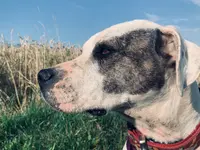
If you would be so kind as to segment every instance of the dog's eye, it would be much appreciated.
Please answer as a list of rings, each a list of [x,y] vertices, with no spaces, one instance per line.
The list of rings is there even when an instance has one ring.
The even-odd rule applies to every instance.
[[[103,44],[97,46],[96,47],[93,51],[93,57],[97,59],[101,59],[109,57],[114,51],[114,49],[110,46]]]
[[[107,49],[103,49],[102,52],[103,55],[109,54],[110,52],[111,51]]]

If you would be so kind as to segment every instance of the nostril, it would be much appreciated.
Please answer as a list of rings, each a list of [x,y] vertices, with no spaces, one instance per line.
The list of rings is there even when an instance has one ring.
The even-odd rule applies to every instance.
[[[51,79],[53,79],[51,78],[55,76],[55,70],[50,68],[51,69],[45,69],[41,70],[38,74],[38,81],[43,82],[45,82]]]

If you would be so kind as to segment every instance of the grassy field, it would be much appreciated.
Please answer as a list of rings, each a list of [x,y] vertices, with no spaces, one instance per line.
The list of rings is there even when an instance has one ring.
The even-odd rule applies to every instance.
[[[91,149],[98,150],[117,150],[122,148],[125,141],[126,131],[126,123],[117,114],[111,113],[102,117],[93,117],[88,114],[66,114],[54,111],[41,100],[37,80],[37,74],[40,69],[49,67],[61,62],[67,61],[76,57],[81,54],[81,49],[78,47],[52,41],[40,43],[31,41],[28,37],[20,40],[20,46],[16,47],[12,45],[5,44],[4,39],[1,39],[0,48],[0,150],[87,150]]]
[[[89,149],[98,150],[121,150],[125,141],[125,135],[126,125],[118,115],[114,114],[109,114],[103,117],[92,117],[87,114],[74,114],[66,115],[66,114],[54,111],[50,108],[43,104],[38,105],[34,103],[29,105],[29,107],[22,112],[17,113],[13,114],[9,114],[3,113],[0,118],[0,149],[3,150],[91,150]]]

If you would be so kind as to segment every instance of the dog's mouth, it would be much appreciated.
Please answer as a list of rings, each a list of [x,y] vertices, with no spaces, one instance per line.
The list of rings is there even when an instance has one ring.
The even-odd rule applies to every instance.
[[[86,112],[92,114],[90,115],[99,116],[103,116],[107,114],[107,111],[104,109],[88,109],[90,110],[86,110]]]
[[[68,113],[73,112],[74,109],[75,111],[74,105],[71,103],[66,103],[62,102],[60,103],[52,102],[51,98],[52,100],[52,98],[47,95],[45,95],[45,92],[42,92],[41,95],[43,98],[43,100],[55,110]],[[94,116],[103,116],[107,114],[107,110],[102,108],[92,108],[94,109],[90,108],[92,109],[88,109],[81,111],[84,112],[88,113]]]

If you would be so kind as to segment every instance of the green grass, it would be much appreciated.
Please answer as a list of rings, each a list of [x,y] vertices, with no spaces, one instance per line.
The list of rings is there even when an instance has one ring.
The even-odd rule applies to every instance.
[[[31,103],[24,111],[11,114],[11,113],[4,112],[0,114],[0,149],[3,150],[91,150],[89,149],[98,150],[118,150],[122,149],[125,141],[126,133],[126,124],[118,114],[112,113],[102,117],[94,117],[87,114],[67,114],[55,111],[50,108],[50,107],[43,103],[39,105],[40,104]]]

